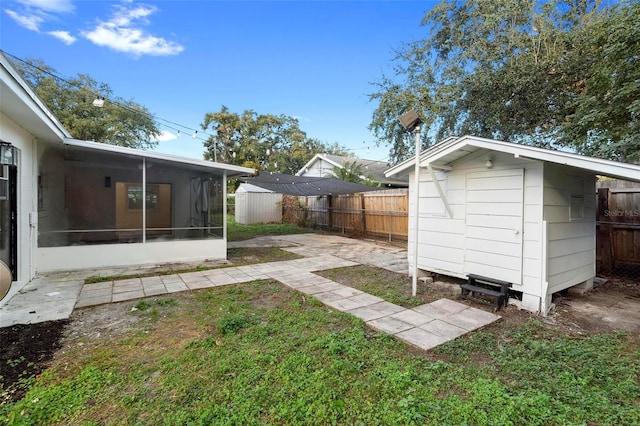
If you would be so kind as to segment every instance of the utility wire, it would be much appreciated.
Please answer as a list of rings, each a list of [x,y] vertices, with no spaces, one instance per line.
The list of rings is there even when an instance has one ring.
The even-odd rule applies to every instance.
[[[68,79],[64,78],[10,53],[0,49],[0,52],[9,57],[43,73],[72,87],[89,92],[93,97],[101,99],[126,110],[130,112],[144,115],[154,121],[160,126],[176,131],[178,134],[188,132],[192,138],[205,142],[210,138],[215,138],[215,136],[202,130],[195,129],[170,120],[159,117],[146,111],[134,108],[115,100],[106,99],[101,93],[95,93],[87,88],[82,87]],[[356,151],[365,149],[369,152],[369,147],[355,148],[345,148],[344,151]]]

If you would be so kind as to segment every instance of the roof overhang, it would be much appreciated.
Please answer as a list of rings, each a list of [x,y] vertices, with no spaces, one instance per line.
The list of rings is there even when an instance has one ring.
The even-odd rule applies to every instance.
[[[125,155],[130,156],[182,164],[207,169],[211,171],[226,172],[227,177],[254,175],[255,169],[205,160],[201,160],[161,153],[130,148],[102,143],[92,142],[73,139],[64,139],[64,145],[87,149],[91,150]]]
[[[69,133],[18,73],[4,54],[0,51],[0,112],[15,122],[37,138],[46,141],[61,141],[67,137],[72,137]]]
[[[482,138],[471,136],[465,136],[458,138],[449,138],[425,150],[420,156],[420,167],[430,167],[434,169],[446,170],[451,169],[451,163],[474,152],[482,149],[510,154],[516,157],[570,166],[599,175],[626,180],[640,182],[640,165],[630,164],[584,156],[577,154]],[[387,170],[384,175],[388,177],[408,172],[414,167],[415,161],[414,157]]]

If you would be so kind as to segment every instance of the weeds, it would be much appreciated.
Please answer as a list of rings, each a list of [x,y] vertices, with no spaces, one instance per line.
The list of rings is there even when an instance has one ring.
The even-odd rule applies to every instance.
[[[182,314],[160,318],[141,333],[134,330],[115,341],[96,342],[88,352],[77,346],[70,346],[39,379],[32,382],[25,397],[16,403],[0,406],[0,423],[17,424],[377,424],[498,424],[502,425],[619,424],[640,424],[637,396],[640,392],[640,359],[637,336],[613,334],[573,337],[533,319],[520,324],[505,321],[455,340],[426,353],[416,352],[387,334],[374,332],[353,316],[332,310],[310,298],[302,304],[300,294],[267,279],[241,285],[213,288],[169,299],[147,300],[146,311],[172,305]]]

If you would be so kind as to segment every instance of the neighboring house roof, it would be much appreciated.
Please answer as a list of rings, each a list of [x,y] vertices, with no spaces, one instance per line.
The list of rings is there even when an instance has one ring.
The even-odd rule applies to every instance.
[[[355,164],[360,166],[366,177],[373,181],[383,185],[400,186],[408,186],[408,176],[402,176],[394,178],[385,177],[384,172],[388,169],[389,165],[387,162],[383,161],[362,159],[353,157],[328,154],[317,154],[295,174],[298,176],[304,176],[309,169],[313,167],[316,162],[323,161],[331,165],[332,168],[323,173],[324,177],[335,177],[332,171],[333,167],[343,168],[346,163]]]
[[[380,187],[374,187],[327,177],[296,176],[262,171],[255,176],[246,180],[254,185],[271,190],[278,193],[299,196],[314,196],[331,195],[348,194],[372,191],[379,191]]]
[[[420,165],[425,167],[430,165],[433,169],[448,169],[450,163],[476,151],[482,149],[510,154],[519,157],[565,165],[592,172],[598,175],[608,176],[625,180],[640,181],[640,165],[630,164],[590,157],[568,152],[547,149],[471,136],[465,136],[458,138],[449,138],[427,149],[420,154]],[[415,157],[386,170],[385,176],[401,175],[410,171],[415,166]]]
[[[94,150],[98,150],[178,163],[182,163],[209,169],[215,169],[227,172],[227,176],[238,176],[256,173],[254,169],[232,165],[171,155],[95,142],[73,139],[71,135],[18,73],[4,54],[0,53],[0,111],[16,123],[29,123],[28,131],[42,141],[58,143]]]

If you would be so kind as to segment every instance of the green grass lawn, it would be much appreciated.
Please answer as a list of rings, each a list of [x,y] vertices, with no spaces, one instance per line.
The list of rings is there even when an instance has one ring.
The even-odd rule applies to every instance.
[[[381,425],[428,424],[441,425],[582,425],[640,425],[640,370],[639,337],[622,334],[578,335],[535,319],[519,321],[503,320],[427,352],[419,351],[383,333],[373,331],[355,317],[331,309],[313,299],[268,279],[254,282],[131,302],[138,309],[128,314],[140,317],[136,327],[123,335],[68,339],[42,377],[27,379],[29,391],[20,401],[0,406],[0,421],[12,425],[108,425],[306,425],[310,424]],[[383,279],[367,289],[373,293],[384,287]]]
[[[227,241],[239,241],[254,238],[259,236],[274,235],[280,235],[306,233],[312,232],[311,230],[295,226],[295,225],[285,223],[275,224],[262,224],[264,223],[246,225],[238,224],[233,216],[229,215],[227,222]]]

